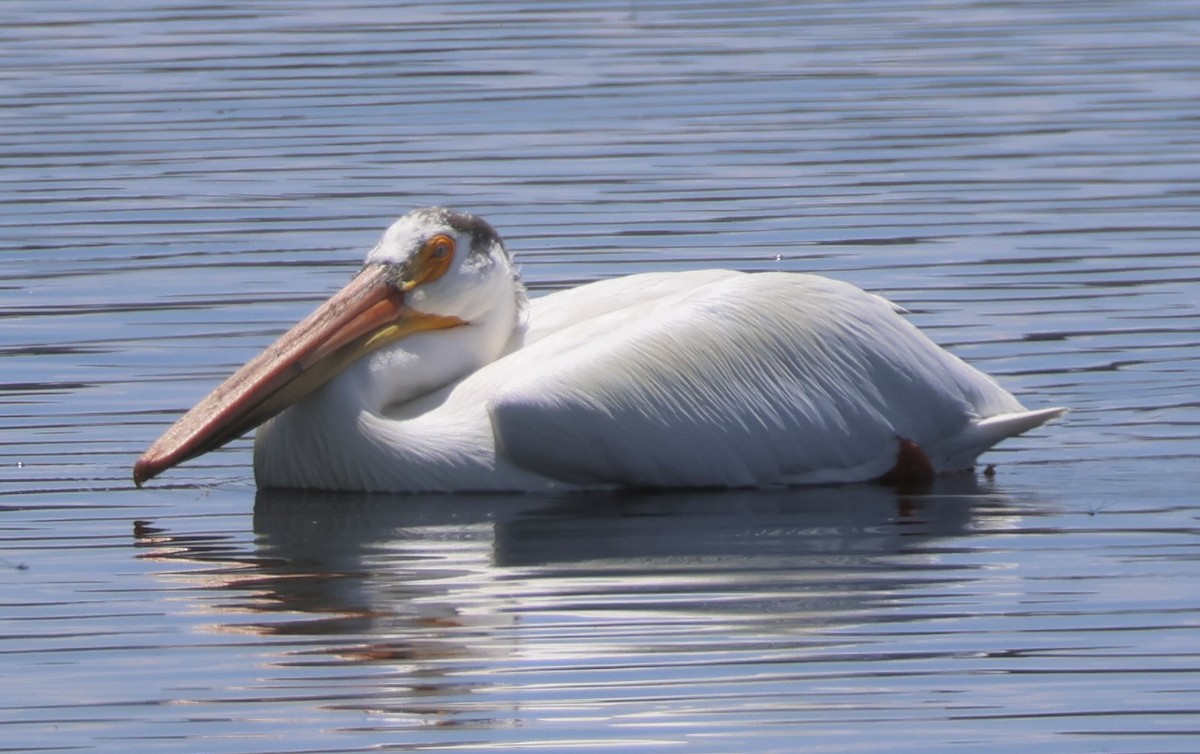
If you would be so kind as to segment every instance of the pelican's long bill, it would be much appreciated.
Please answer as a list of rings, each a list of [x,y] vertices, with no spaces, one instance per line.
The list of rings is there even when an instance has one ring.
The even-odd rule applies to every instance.
[[[134,466],[133,479],[138,486],[171,467],[219,447],[249,431],[313,392],[366,352],[415,332],[448,328],[467,324],[459,318],[422,313],[406,306],[404,293],[415,283],[398,279],[396,267],[378,263],[367,265],[349,284],[235,373],[192,408],[147,449]]]

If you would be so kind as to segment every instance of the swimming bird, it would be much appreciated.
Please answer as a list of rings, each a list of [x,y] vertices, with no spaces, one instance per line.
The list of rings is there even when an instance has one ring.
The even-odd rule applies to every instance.
[[[843,282],[808,274],[717,270],[638,274],[596,282],[529,300],[500,234],[484,219],[444,207],[413,210],[390,226],[351,282],[192,408],[141,456],[132,472],[138,486],[170,467],[223,445],[256,427],[254,470],[259,487],[398,492],[459,491],[546,491],[594,488],[750,487],[854,482],[969,469],[983,450],[1063,413],[1061,407],[1029,411],[991,378],[934,344],[885,299]]]

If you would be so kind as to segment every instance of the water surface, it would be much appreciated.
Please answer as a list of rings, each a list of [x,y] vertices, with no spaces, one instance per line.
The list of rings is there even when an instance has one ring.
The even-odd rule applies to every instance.
[[[337,752],[452,748],[577,750],[1193,752],[1200,746],[1200,569],[1197,375],[1200,371],[1199,234],[1200,13],[1192,3],[745,3],[663,2],[387,4],[130,2],[107,6],[67,1],[8,4],[0,35],[0,658],[0,748],[18,751]],[[393,217],[424,204],[450,204],[487,216],[517,256],[532,294],[630,272],[710,267],[817,272],[849,281],[897,300],[935,340],[997,377],[1031,407],[1070,406],[1068,418],[990,452],[996,478],[956,478],[907,494],[876,487],[700,494],[399,498],[255,493],[247,439],[173,470],[141,492],[129,483],[131,462],[183,410],[347,279]]]

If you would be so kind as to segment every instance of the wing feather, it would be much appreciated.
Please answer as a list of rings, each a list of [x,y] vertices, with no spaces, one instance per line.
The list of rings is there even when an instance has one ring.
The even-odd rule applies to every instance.
[[[567,482],[643,486],[745,486],[802,481],[854,481],[884,473],[894,461],[897,436],[929,444],[961,434],[982,417],[1025,411],[1018,402],[989,378],[936,346],[898,314],[891,302],[847,284],[809,275],[724,273],[718,276],[636,276],[621,279],[626,287],[600,292],[586,318],[565,316],[587,302],[548,299],[533,321],[546,323],[519,354],[527,368],[514,371],[488,405],[500,453],[520,467]]]

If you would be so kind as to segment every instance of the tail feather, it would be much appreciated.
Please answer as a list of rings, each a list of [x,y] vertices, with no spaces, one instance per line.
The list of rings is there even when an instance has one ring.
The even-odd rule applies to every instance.
[[[1004,439],[1024,433],[1066,413],[1067,408],[1056,408],[1006,413],[988,417],[974,423],[961,433],[932,449],[925,448],[940,472],[970,468],[978,455]]]

